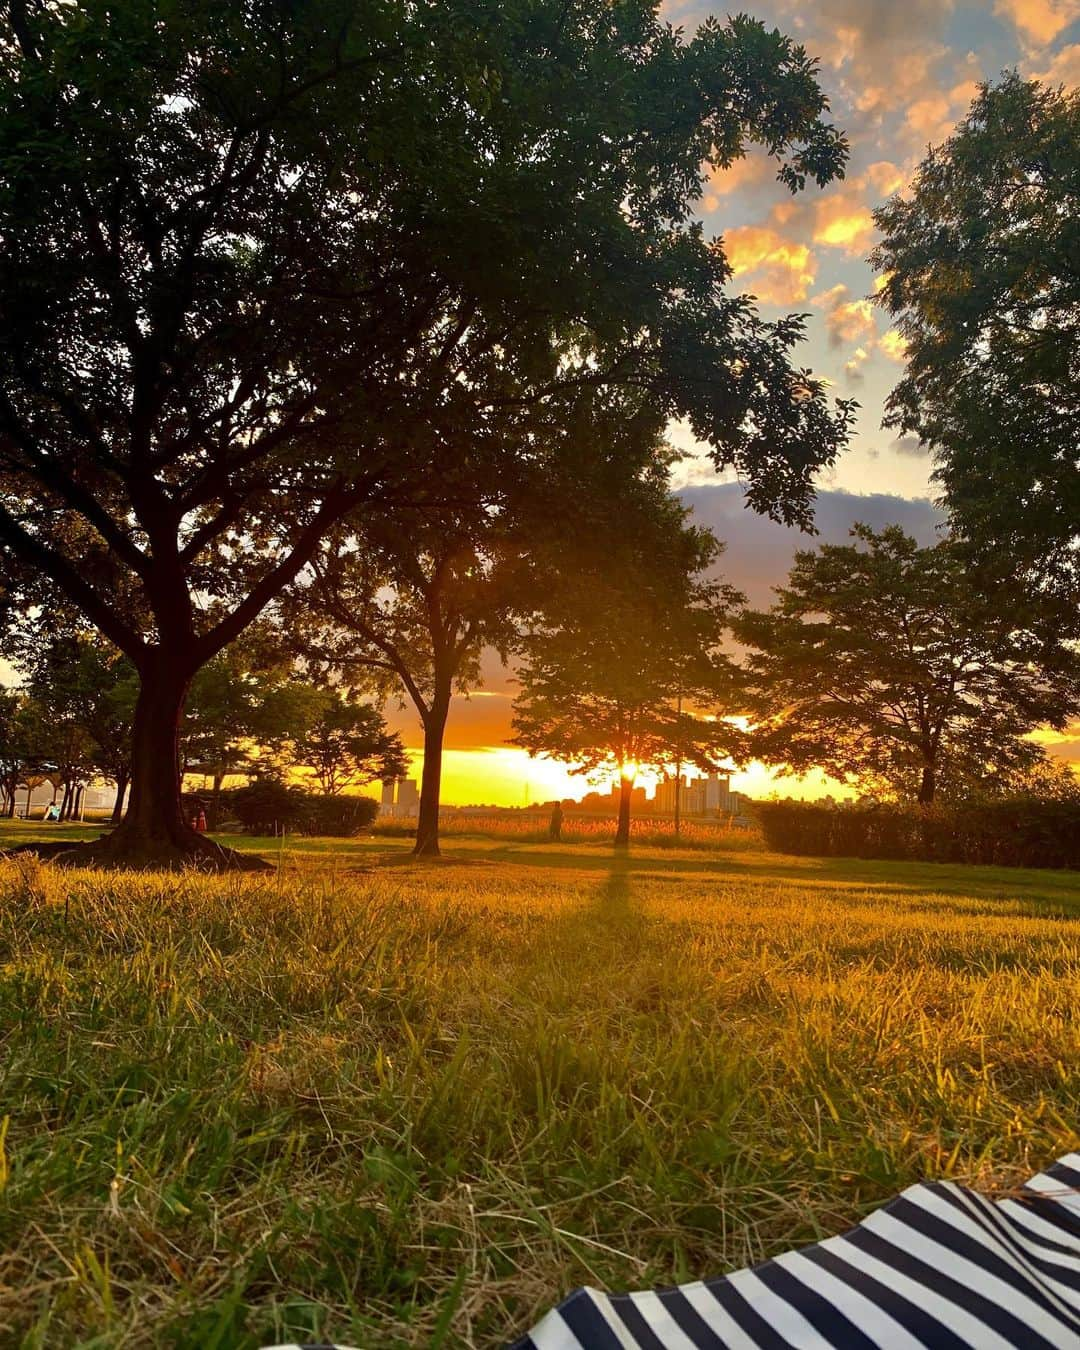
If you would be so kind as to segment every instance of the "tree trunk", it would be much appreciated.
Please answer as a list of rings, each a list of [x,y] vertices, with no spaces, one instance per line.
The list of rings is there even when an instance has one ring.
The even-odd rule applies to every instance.
[[[439,822],[443,744],[450,703],[450,690],[448,680],[445,688],[437,689],[431,705],[424,719],[424,753],[414,857],[436,857],[440,856],[439,835]]]
[[[164,868],[172,870],[193,866],[214,870],[260,870],[270,866],[261,859],[224,849],[195,830],[183,816],[179,759],[179,734],[182,711],[193,671],[181,652],[158,649],[147,658],[140,671],[140,688],[134,715],[129,804],[123,819],[109,835],[85,845],[48,847],[35,844],[28,848],[53,857],[64,865],[130,868]]]
[[[121,771],[116,776],[117,792],[111,816],[111,823],[117,826],[121,821],[123,817],[124,801],[127,790],[129,778],[128,773]]]
[[[921,805],[930,805],[934,802],[936,787],[936,766],[932,763],[926,763],[923,767],[917,802]]]
[[[631,806],[631,799],[633,787],[633,779],[625,776],[620,776],[620,784],[617,827],[614,843],[616,848],[628,848],[630,840]]]

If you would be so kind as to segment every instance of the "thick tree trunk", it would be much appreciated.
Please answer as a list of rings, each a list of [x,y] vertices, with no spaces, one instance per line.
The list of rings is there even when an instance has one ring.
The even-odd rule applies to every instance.
[[[222,848],[194,829],[183,817],[179,760],[179,734],[183,706],[193,672],[181,653],[158,650],[143,665],[132,730],[133,743],[129,805],[122,821],[109,835],[84,846],[50,850],[63,865],[175,870],[192,866],[212,870],[257,870],[270,866],[263,860]]]
[[[918,797],[919,805],[931,805],[935,799],[936,785],[936,768],[934,764],[928,763],[923,766]]]
[[[617,828],[614,843],[616,848],[628,848],[630,840],[631,810],[631,801],[633,786],[633,779],[621,775],[620,782]]]
[[[443,744],[450,703],[449,687],[437,691],[424,720],[424,752],[417,826],[417,833],[414,856],[423,857],[436,857],[440,856],[439,825]]]
[[[116,784],[117,790],[110,821],[114,825],[118,825],[123,818],[124,802],[128,786],[129,776],[125,771],[116,775]]]

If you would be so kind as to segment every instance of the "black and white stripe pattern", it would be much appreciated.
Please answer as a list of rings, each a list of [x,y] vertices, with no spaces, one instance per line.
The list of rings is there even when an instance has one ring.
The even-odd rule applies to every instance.
[[[952,1182],[915,1185],[848,1232],[728,1276],[669,1289],[615,1296],[582,1287],[551,1312],[511,1350],[1080,1350],[1080,1154],[1070,1154],[1028,1183],[1022,1193],[994,1202]],[[265,1350],[350,1350],[343,1346],[293,1344]]]
[[[1072,1154],[1032,1180],[1019,1196],[994,1202],[952,1182],[913,1186],[847,1233],[725,1277],[669,1289],[620,1296],[582,1288],[544,1318],[515,1350],[806,1350],[1080,1350],[1080,1154]]]

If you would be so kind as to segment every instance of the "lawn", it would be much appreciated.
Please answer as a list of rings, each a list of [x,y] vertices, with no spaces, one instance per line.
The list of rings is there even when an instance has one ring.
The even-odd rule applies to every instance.
[[[1080,875],[778,857],[758,850],[644,849],[620,863],[606,847],[459,836],[440,863],[411,864],[405,841],[260,843],[281,864],[273,875],[214,878],[62,873],[24,857],[0,864],[0,1109],[0,1344],[18,1346],[229,1348],[325,1335],[366,1347],[499,1346],[579,1282],[626,1288],[712,1275],[841,1229],[917,1178],[951,1176],[991,1189],[1010,1186],[1080,1141]],[[0,842],[25,838],[34,827],[9,825]]]

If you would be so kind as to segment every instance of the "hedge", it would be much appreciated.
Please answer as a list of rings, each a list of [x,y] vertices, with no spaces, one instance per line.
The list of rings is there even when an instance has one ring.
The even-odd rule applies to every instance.
[[[900,805],[834,804],[792,801],[759,801],[752,806],[769,848],[788,854],[914,860],[1044,868],[1080,868],[1080,803],[1023,797],[972,803],[937,805],[927,808]]]
[[[223,795],[224,813],[233,815],[246,833],[260,835],[296,834],[314,836],[352,837],[371,825],[377,816],[378,804],[371,798],[355,796],[326,796],[264,778]]]

